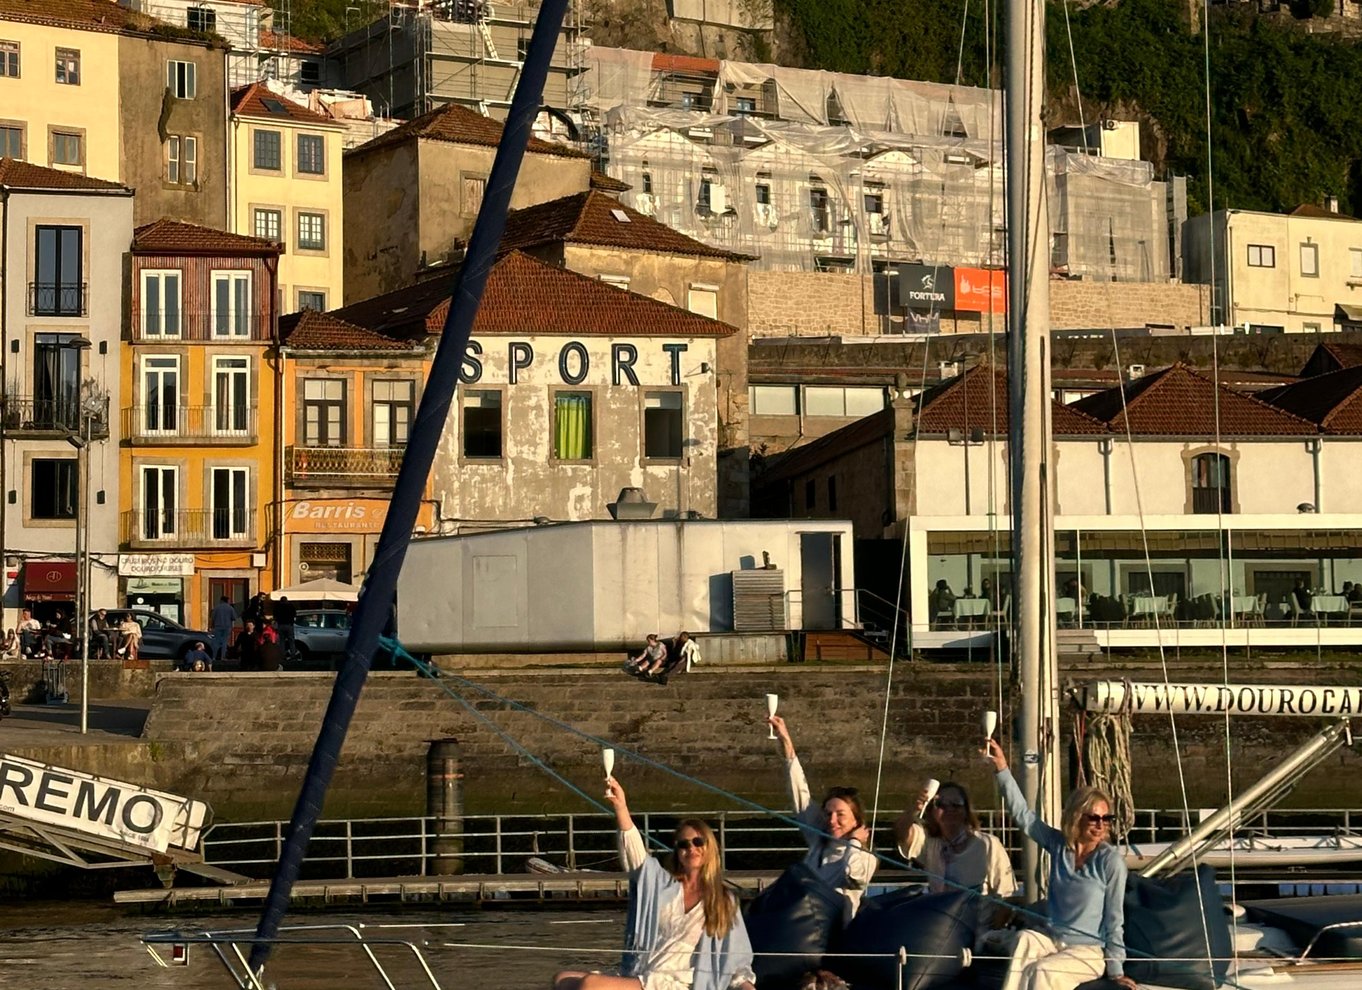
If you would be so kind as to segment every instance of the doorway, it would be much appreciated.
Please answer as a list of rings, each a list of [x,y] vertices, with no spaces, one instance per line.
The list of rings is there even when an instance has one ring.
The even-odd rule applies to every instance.
[[[841,628],[838,601],[840,593],[840,534],[836,532],[800,533],[800,551],[801,569],[800,586],[802,609],[802,628],[806,630],[823,630]]]

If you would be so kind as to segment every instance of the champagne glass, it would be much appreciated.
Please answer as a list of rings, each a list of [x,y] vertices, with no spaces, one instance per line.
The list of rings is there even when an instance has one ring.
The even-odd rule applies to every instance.
[[[925,816],[933,801],[940,787],[940,781],[935,778],[929,778],[926,782],[924,789],[925,800],[923,805],[922,816]]]
[[[615,760],[615,753],[614,748],[602,747],[602,761],[605,772],[605,776],[608,781],[612,777]]]
[[[985,744],[992,738],[996,730],[998,722],[998,715],[996,711],[988,710],[983,714],[983,727],[985,735]]]
[[[778,706],[778,695],[769,693],[766,696],[766,704],[769,716],[775,716]],[[774,730],[774,726],[770,726],[769,731],[768,738],[774,741],[777,737]]]

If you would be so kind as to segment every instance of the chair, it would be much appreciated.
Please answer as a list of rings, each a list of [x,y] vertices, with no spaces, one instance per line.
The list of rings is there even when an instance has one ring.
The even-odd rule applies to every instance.
[[[1056,600],[1055,607],[1057,620],[1061,623],[1066,623],[1071,625],[1074,623],[1077,606],[1075,599],[1071,597],[1061,597]]]

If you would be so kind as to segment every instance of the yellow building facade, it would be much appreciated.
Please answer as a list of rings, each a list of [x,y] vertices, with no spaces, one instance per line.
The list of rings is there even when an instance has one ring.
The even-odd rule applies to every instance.
[[[282,313],[306,309],[324,311],[341,304],[343,271],[343,195],[341,177],[344,126],[272,92],[259,83],[234,91],[231,100],[232,205],[233,229],[238,233],[276,241],[283,245],[279,268]]]
[[[136,230],[131,255],[131,281],[121,369],[119,604],[177,611],[190,627],[205,628],[214,602],[226,595],[239,609],[253,593],[277,588],[278,558],[274,548],[272,512],[281,495],[276,467],[278,388],[275,308],[279,247],[266,241],[164,219]]]

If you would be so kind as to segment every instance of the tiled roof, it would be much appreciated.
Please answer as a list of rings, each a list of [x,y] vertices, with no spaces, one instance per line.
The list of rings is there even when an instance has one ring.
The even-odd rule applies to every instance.
[[[176,40],[207,45],[223,43],[186,29],[167,24],[143,13],[132,10],[110,0],[0,0],[0,20],[25,22],[109,33],[155,35]]]
[[[48,168],[8,157],[0,158],[0,186],[13,189],[46,189],[106,191],[132,192],[120,183],[91,177],[82,174]]]
[[[265,239],[239,234],[166,218],[162,218],[134,230],[133,251],[149,253],[180,253],[233,255],[238,254],[268,255],[280,253],[280,245]]]
[[[448,104],[413,119],[351,150],[348,154],[357,154],[419,138],[424,139],[480,146],[495,147],[499,144],[503,128],[502,123],[455,104]],[[527,148],[528,152],[570,158],[586,158],[586,155],[566,145],[530,137]]]
[[[591,190],[514,211],[509,214],[501,246],[502,251],[524,249],[550,242],[589,244],[655,252],[743,260],[748,258],[694,239],[630,208],[604,193]]]
[[[1260,393],[1262,400],[1316,424],[1330,433],[1355,434],[1362,433],[1362,366],[1352,366]]]
[[[397,351],[420,352],[420,342],[392,338],[341,319],[332,314],[305,310],[280,318],[280,333],[283,345],[295,349],[325,351]]]
[[[233,91],[231,95],[232,113],[242,116],[275,120],[285,119],[292,122],[312,126],[340,126],[332,119],[294,102],[286,97],[274,93],[261,83],[254,83]]]
[[[322,52],[325,46],[318,43],[312,42],[290,35],[263,29],[260,32],[260,46],[265,49],[290,52],[300,54],[316,54]]]
[[[1290,215],[1294,216],[1336,220],[1356,222],[1356,218],[1334,211],[1329,210],[1319,205],[1306,203],[1298,206],[1292,210]]]
[[[1362,344],[1327,341],[1317,345],[1301,372],[1302,377],[1323,374],[1344,368],[1362,366]]]
[[[633,188],[630,184],[599,171],[592,171],[590,178],[590,188],[608,192],[624,192]]]
[[[915,432],[931,435],[947,434],[953,428],[968,436],[973,430],[982,430],[986,436],[1007,436],[1010,422],[1007,376],[1002,369],[979,363],[968,369],[965,373],[924,392],[919,398]],[[1053,436],[1066,436],[1102,434],[1109,432],[1102,423],[1081,411],[1052,400],[1051,405]]]
[[[543,262],[517,251],[502,256],[491,270],[473,331],[477,335],[539,334],[601,336],[719,337],[737,332],[735,327]],[[333,316],[398,339],[442,331],[453,284],[449,276],[435,278],[336,310]]]
[[[1318,432],[1315,424],[1252,396],[1219,384],[1180,363],[1148,374],[1123,386],[1106,390],[1073,403],[1071,407],[1099,419],[1115,432],[1147,436],[1214,437],[1306,435]]]

